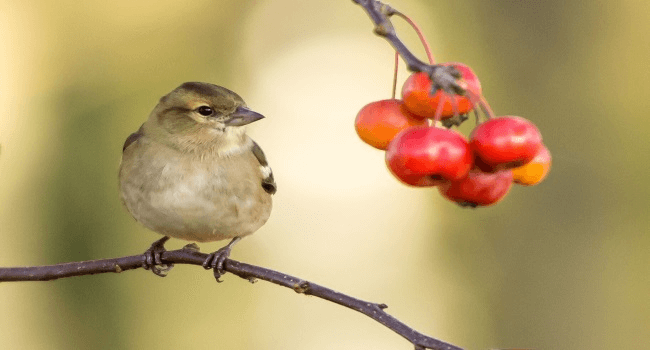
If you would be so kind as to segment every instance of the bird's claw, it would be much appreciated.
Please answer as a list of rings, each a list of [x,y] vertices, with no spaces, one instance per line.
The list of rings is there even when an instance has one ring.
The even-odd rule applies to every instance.
[[[174,264],[164,264],[161,258],[161,254],[166,251],[164,245],[167,240],[169,240],[169,236],[166,236],[154,242],[144,253],[145,258],[142,264],[142,267],[147,270],[151,270],[155,274],[161,277],[165,277],[169,271],[173,268]]]
[[[241,240],[241,237],[234,237],[231,242],[226,245],[215,252],[208,255],[208,256],[202,264],[205,269],[213,268],[214,275],[217,282],[221,283],[220,277],[226,272],[224,268],[225,261],[229,256],[232,248],[235,244]]]
[[[225,260],[229,257],[231,250],[231,245],[226,246],[221,248],[215,252],[211,253],[206,259],[203,263],[203,267],[207,270],[212,268],[213,270],[214,276],[217,282],[221,283],[220,277],[225,274],[224,265]]]

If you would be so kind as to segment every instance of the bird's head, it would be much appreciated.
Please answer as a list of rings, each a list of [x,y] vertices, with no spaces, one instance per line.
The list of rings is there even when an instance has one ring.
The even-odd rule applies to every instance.
[[[261,114],[248,109],[242,98],[234,92],[220,86],[207,83],[193,82],[188,82],[181,85],[160,99],[144,126],[144,131],[159,141],[181,149],[201,151],[214,148],[218,151],[237,146],[245,142],[245,125],[264,118]]]

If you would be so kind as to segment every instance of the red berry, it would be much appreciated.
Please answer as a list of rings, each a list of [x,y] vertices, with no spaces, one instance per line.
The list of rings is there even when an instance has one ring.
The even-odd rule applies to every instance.
[[[485,173],[474,167],[470,172],[468,176],[458,181],[448,181],[442,184],[438,188],[440,193],[448,199],[457,203],[462,206],[468,206],[472,207],[483,206],[487,206],[495,203],[502,199],[508,192],[512,184],[513,178],[511,171],[501,171],[494,173]]]
[[[401,100],[393,99],[369,103],[360,110],[355,121],[355,128],[360,138],[368,144],[376,148],[384,150],[388,147],[389,142],[401,131],[412,126],[422,125],[426,125],[426,120],[419,118],[408,111]]]
[[[431,96],[432,83],[426,73],[419,72],[411,75],[406,81],[402,89],[402,97],[407,108],[413,113],[420,116],[428,118],[434,118],[438,104],[442,101],[443,95],[447,97],[442,109],[441,120],[454,116],[454,109],[452,103],[456,103],[458,114],[465,114],[472,110],[473,106],[469,98],[453,94],[448,94],[440,90]],[[469,67],[460,63],[444,63],[445,66],[454,66],[462,75],[462,80],[466,85],[466,89],[479,97],[482,93],[481,85],[477,77]]]
[[[513,177],[515,183],[528,186],[535,185],[542,181],[545,178],[549,171],[551,166],[551,155],[548,149],[543,145],[541,149],[538,153],[529,163],[518,168],[512,169]]]
[[[388,147],[386,155],[386,163],[391,172],[404,183],[414,186],[434,186],[445,180],[457,180],[466,176],[472,165],[472,155],[467,140],[456,131],[426,126],[420,126],[407,129],[398,134]]]
[[[470,136],[470,145],[473,152],[474,152],[476,165],[484,171],[494,171],[519,167],[531,161],[543,146],[542,141],[542,137],[537,127],[531,122],[521,117],[509,116],[492,119],[481,124],[473,130]]]

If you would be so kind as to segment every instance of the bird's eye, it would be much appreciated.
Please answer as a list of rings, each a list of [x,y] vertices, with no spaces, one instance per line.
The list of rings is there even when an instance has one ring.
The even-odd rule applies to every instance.
[[[213,114],[213,110],[211,107],[207,106],[200,106],[197,111],[202,115],[204,116],[208,116]]]

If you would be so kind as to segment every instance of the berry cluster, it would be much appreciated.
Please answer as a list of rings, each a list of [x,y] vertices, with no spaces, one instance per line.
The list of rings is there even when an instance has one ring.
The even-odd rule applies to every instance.
[[[459,63],[445,63],[440,66],[452,66],[457,73],[457,84],[465,91],[461,94],[432,88],[433,83],[427,73],[419,72],[412,74],[402,87],[402,99],[391,99],[373,102],[363,107],[356,116],[355,127],[360,138],[371,146],[386,151],[386,164],[392,174],[405,184],[422,187],[435,186],[444,197],[461,205],[474,207],[491,205],[504,198],[513,183],[529,186],[541,182],[549,172],[551,161],[550,153],[543,143],[540,132],[532,122],[521,117],[507,116],[495,118],[482,93],[481,85],[475,73],[466,65]],[[467,114],[472,111],[477,115],[477,125],[467,139],[463,134],[450,128],[468,119]],[[486,121],[479,123],[478,106],[483,111]]]

